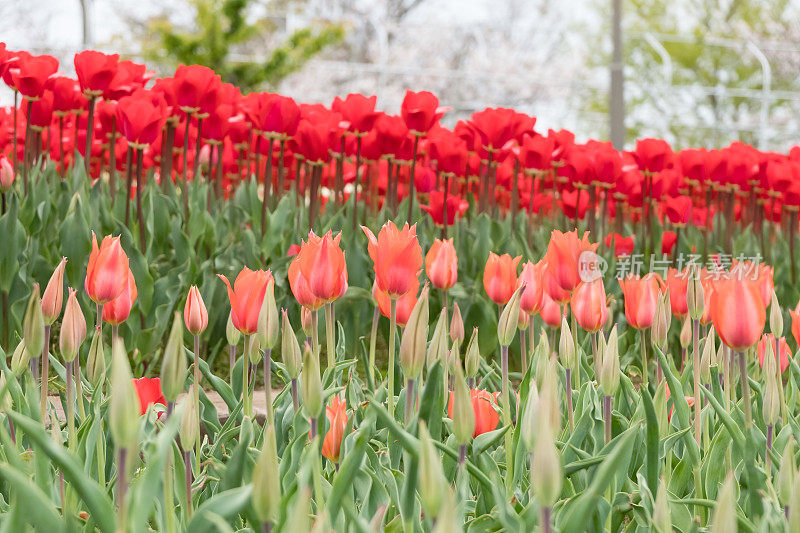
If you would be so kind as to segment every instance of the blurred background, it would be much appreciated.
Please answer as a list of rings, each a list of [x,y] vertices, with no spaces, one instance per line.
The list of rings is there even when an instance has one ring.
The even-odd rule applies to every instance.
[[[170,0],[6,0],[0,4],[0,35],[9,48],[56,55],[65,71],[71,70],[73,53],[87,47],[122,54],[125,58],[143,61],[160,75],[171,74],[179,63],[208,65],[243,90],[270,90],[287,94],[299,101],[329,103],[335,96],[355,92],[378,95],[378,107],[397,113],[406,88],[433,90],[452,111],[444,117],[448,126],[484,107],[511,107],[538,117],[537,130],[566,128],[575,132],[578,141],[612,138],[619,147],[629,147],[637,137],[661,136],[678,148],[693,146],[721,147],[738,138],[764,150],[787,150],[800,136],[800,0]],[[616,97],[624,94],[624,106],[610,107],[612,66],[622,66],[622,74],[613,91]],[[3,86],[0,103],[10,105],[12,93]],[[614,34],[618,37],[620,61],[613,62]]]

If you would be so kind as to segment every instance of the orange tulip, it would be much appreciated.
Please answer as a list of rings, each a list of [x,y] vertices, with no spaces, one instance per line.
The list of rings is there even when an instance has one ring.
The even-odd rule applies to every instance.
[[[188,331],[194,335],[198,335],[204,331],[208,324],[208,315],[207,310],[201,295],[197,287],[192,285],[189,291],[185,305],[184,312],[184,321]]]
[[[707,325],[711,323],[711,298],[713,294],[714,288],[715,275],[704,268],[699,271],[700,279],[703,290],[704,302],[704,311],[702,316],[700,319],[700,324]]]
[[[499,418],[497,399],[500,393],[499,392],[491,393],[482,389],[471,389],[470,393],[472,405],[475,417],[475,426],[473,434],[473,438],[490,431],[497,429]],[[450,391],[448,406],[448,416],[453,419],[454,392]]]
[[[231,307],[231,319],[234,326],[245,335],[254,334],[258,329],[258,319],[268,284],[272,277],[271,271],[258,270],[254,271],[244,267],[235,280],[233,288],[227,278],[223,275],[217,275],[226,283]]]
[[[688,313],[687,292],[688,284],[690,273],[686,268],[680,271],[670,267],[667,274],[666,284],[669,290],[671,312],[678,318],[682,318]]]
[[[113,300],[107,303],[103,307],[103,320],[112,325],[118,325],[125,321],[129,316],[133,305],[137,298],[137,289],[132,272],[128,268],[125,280],[125,285],[123,291]]]
[[[410,227],[406,222],[402,229],[398,229],[393,222],[389,221],[381,229],[377,238],[367,227],[361,226],[368,239],[368,252],[373,262],[376,282],[379,289],[385,293],[391,298],[397,298],[407,293],[414,287],[422,267],[422,253],[416,234],[416,225]]]
[[[288,271],[288,277],[290,288],[298,303],[304,308],[313,311],[319,309],[325,303],[314,295],[307,279],[302,273],[300,264],[297,260],[295,255],[295,258],[290,265]]]
[[[524,282],[525,288],[522,293],[520,301],[520,309],[526,314],[537,314],[543,305],[543,294],[544,292],[543,279],[546,264],[543,260],[537,263],[526,262],[523,266],[522,272],[517,283],[517,287]]]
[[[732,349],[736,351],[742,351],[756,344],[762,334],[766,319],[766,309],[761,296],[761,291],[758,281],[733,277],[726,277],[714,282],[714,289],[710,301],[711,316],[715,329],[723,342]]]
[[[545,258],[556,281],[564,291],[572,291],[581,281],[579,269],[579,262],[581,254],[586,251],[595,252],[599,243],[589,243],[589,231],[585,232],[582,238],[578,237],[577,229],[564,233],[558,230],[552,231]]]
[[[322,444],[322,455],[335,463],[339,462],[340,451],[345,429],[348,422],[348,418],[346,412],[346,403],[337,396],[331,399],[331,405],[326,407],[326,415],[329,423],[329,427]]]
[[[796,342],[800,347],[800,300],[794,310],[789,309],[789,313],[792,321],[791,326],[791,332]]]
[[[554,301],[562,305],[568,302],[570,298],[570,291],[564,290],[558,282],[551,268],[548,265],[544,267],[543,280],[544,293]]]
[[[129,267],[128,257],[122,249],[119,237],[105,236],[98,248],[96,235],[92,231],[92,251],[89,258],[85,283],[85,289],[90,298],[97,304],[105,304],[117,298],[125,289]]]
[[[765,307],[769,307],[774,286],[774,268],[763,263],[757,264],[751,260],[741,261],[733,260],[730,270],[730,276],[742,279],[749,279],[757,281],[761,296]]]
[[[313,231],[309,233],[308,240],[302,244],[293,262],[298,264],[301,275],[308,283],[308,287],[312,295],[323,303],[329,303],[341,297],[348,288],[348,278],[345,255],[340,246],[341,232],[335,238],[330,231],[322,237],[318,237]]]
[[[483,282],[485,290],[490,299],[498,304],[506,304],[510,299],[517,287],[517,267],[521,259],[521,255],[513,258],[508,254],[503,254],[501,257],[491,251],[487,260],[483,276]]]
[[[452,237],[446,240],[436,239],[425,257],[425,267],[426,273],[433,286],[441,290],[445,291],[453,287],[457,280],[457,264],[458,260]]]
[[[651,274],[641,277],[630,274],[619,282],[623,292],[626,320],[631,327],[638,329],[648,329],[652,324],[656,308],[658,294],[663,282],[658,274]]]
[[[540,315],[544,323],[549,326],[555,328],[561,326],[562,316],[562,309],[559,303],[555,302],[545,291],[543,294],[543,303],[540,311]]]
[[[404,295],[396,299],[396,323],[401,326],[405,326],[409,319],[411,312],[417,301],[419,290],[419,281],[416,279],[413,288]],[[389,296],[378,288],[374,282],[372,294],[378,304],[381,314],[387,318],[390,318],[391,306],[391,300]]]
[[[762,369],[764,365],[764,359],[766,351],[768,345],[771,344],[773,349],[773,355],[776,351],[776,346],[774,334],[768,333],[761,336],[757,346],[757,352],[759,365]],[[791,352],[785,337],[780,337],[778,344],[780,352],[780,357],[779,357],[781,373],[785,372],[789,365],[789,359]]]
[[[573,293],[571,300],[572,312],[578,324],[587,332],[594,332],[600,329],[606,323],[608,316],[608,312],[606,302],[606,294],[602,278],[598,278],[593,281],[580,284]]]
[[[44,319],[46,324],[52,324],[58,317],[61,313],[63,302],[63,278],[65,266],[67,261],[67,257],[63,257],[54,271],[50,279],[42,296],[41,306]]]

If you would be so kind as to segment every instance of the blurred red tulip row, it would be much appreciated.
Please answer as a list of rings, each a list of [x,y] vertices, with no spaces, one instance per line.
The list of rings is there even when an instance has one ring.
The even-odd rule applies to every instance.
[[[636,221],[654,215],[675,224],[708,227],[716,212],[759,227],[766,220],[776,221],[789,214],[795,218],[800,202],[800,146],[785,154],[758,150],[739,141],[719,150],[693,149],[674,151],[664,139],[639,139],[633,151],[618,151],[605,141],[575,142],[574,134],[565,130],[536,132],[536,118],[506,108],[486,108],[449,129],[438,123],[446,111],[431,92],[406,92],[399,116],[376,110],[377,97],[351,94],[330,104],[299,104],[289,97],[267,92],[244,94],[234,85],[223,82],[213,70],[199,65],[179,66],[172,77],[155,79],[144,65],[88,49],[74,56],[77,80],[60,73],[58,61],[51,56],[9,50],[0,42],[0,76],[15,93],[15,106],[0,109],[0,152],[20,166],[48,159],[63,173],[75,163],[76,154],[90,154],[85,170],[94,178],[124,172],[136,162],[133,153],[140,150],[142,166],[160,183],[166,175],[175,183],[201,175],[213,182],[218,194],[228,195],[243,179],[253,177],[270,185],[264,193],[279,195],[294,186],[297,191],[327,187],[322,203],[331,198],[342,203],[355,190],[376,209],[386,201],[393,207],[410,194],[418,197],[437,224],[451,223],[466,210],[471,195],[483,211],[550,213],[559,209],[569,218],[581,218],[600,209],[610,218],[619,212]]]

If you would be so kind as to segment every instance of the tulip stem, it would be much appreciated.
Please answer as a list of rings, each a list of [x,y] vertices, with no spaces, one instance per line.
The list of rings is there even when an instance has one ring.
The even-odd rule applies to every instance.
[[[746,427],[748,431],[752,428],[753,423],[751,399],[750,387],[748,377],[744,352],[740,351],[738,354],[738,361],[744,406],[745,419]]]
[[[128,486],[127,471],[127,449],[121,446],[118,450],[118,456],[116,490],[116,498],[118,510],[118,524],[121,531],[127,530],[126,523],[126,505],[125,503]]]
[[[693,365],[694,396],[695,400],[694,405],[694,430],[696,443],[700,446],[701,442],[702,427],[701,406],[700,384],[701,378],[700,373],[699,328],[699,321],[692,318]]]
[[[647,359],[646,336],[646,330],[641,328],[640,333],[640,341],[641,359],[641,363],[642,383],[645,388],[648,384],[648,363]]]
[[[291,392],[294,412],[297,413],[299,410],[298,384],[297,378],[291,378]]]
[[[87,181],[90,179],[92,138],[93,136],[93,127],[95,110],[96,96],[90,96],[88,104],[88,111],[86,131],[85,158],[84,156],[84,167]],[[29,118],[30,118],[31,105],[28,106]]]
[[[765,462],[766,464],[765,469],[768,481],[771,479],[771,460],[770,451],[772,450],[773,440],[774,424],[768,424],[767,427],[766,439]]]
[[[199,398],[200,382],[201,380],[199,364],[199,357],[200,341],[199,334],[195,334],[193,337],[194,343],[194,366],[193,370],[194,374],[193,378],[194,388],[194,396],[193,400],[198,419],[198,428],[200,424]],[[199,450],[200,442],[199,431],[196,441],[196,453],[199,458]]]
[[[527,358],[526,335],[526,330],[520,330],[520,343],[521,363],[521,367],[523,378],[527,372],[528,362]]]
[[[551,507],[542,505],[541,508],[541,525],[543,533],[552,533],[551,516]]]
[[[74,451],[77,438],[75,423],[75,409],[73,399],[74,392],[73,389],[73,370],[74,362],[73,360],[65,362],[66,399],[68,434],[68,446],[70,450]]]
[[[246,351],[243,357],[242,372],[242,397],[243,409],[245,416],[252,417],[251,407],[249,403],[249,353],[253,350],[254,338],[251,334],[246,341],[247,345]]]
[[[272,522],[268,520],[264,522],[263,522],[261,527],[262,533],[271,533],[272,531]]]
[[[272,350],[268,348],[264,350],[263,362],[265,381],[265,397],[267,417],[267,421],[269,425],[274,425],[274,411],[271,396],[271,356]]]
[[[408,379],[407,382],[406,392],[405,411],[405,422],[407,427],[409,425],[412,417],[414,404],[414,399],[415,379]]]
[[[333,315],[333,302],[325,304],[326,333],[328,364],[328,368],[332,371],[335,365],[335,333],[334,329],[335,327]]]
[[[411,171],[409,182],[409,193],[408,197],[409,201],[408,206],[408,213],[407,220],[412,220],[413,207],[415,195],[415,186],[416,164],[419,140],[420,140],[420,135],[415,134],[412,152]]]
[[[375,354],[376,348],[377,332],[380,315],[379,307],[375,305],[373,314],[369,348],[369,362],[367,370],[368,379],[368,383],[370,390],[374,390],[374,382]]]
[[[187,517],[192,515],[192,482],[193,478],[192,471],[191,450],[183,450],[184,469],[185,475],[185,496]]]
[[[229,378],[232,389],[233,387],[233,382],[234,370],[236,358],[236,352],[237,350],[236,345],[229,345]]]
[[[513,432],[510,427],[511,423],[511,400],[509,391],[510,385],[509,379],[508,358],[508,346],[501,344],[501,391],[503,399],[503,407],[502,412],[504,425],[510,428],[505,432],[506,468],[506,474],[505,481],[507,494],[510,494],[512,490],[513,472]]]
[[[395,355],[396,316],[397,302],[397,298],[391,298],[390,311],[390,321],[388,361],[387,377],[388,381],[388,410],[391,417],[394,417],[394,377]],[[391,440],[391,436],[388,438]]]
[[[565,391],[567,408],[568,416],[568,421],[571,433],[574,432],[574,415],[573,410],[572,387],[571,378],[572,370],[566,367],[565,372]]]
[[[164,509],[165,531],[174,531],[175,529],[173,509],[174,509],[174,494],[173,490],[174,472],[174,468],[172,462],[172,449],[170,448],[169,452],[166,454],[164,468],[164,483],[163,487],[164,493]]]
[[[78,412],[81,419],[83,421],[86,417],[85,409],[83,401],[82,386],[80,367],[80,358],[77,353],[74,362],[74,368],[75,390],[76,400],[78,407]]]
[[[603,406],[604,428],[605,443],[606,445],[611,441],[612,435],[612,416],[611,412],[612,408],[612,397],[607,395],[603,396]]]
[[[44,325],[44,342],[41,360],[40,389],[41,395],[41,415],[43,423],[46,420],[47,398],[49,383],[49,360],[48,353],[51,325]]]

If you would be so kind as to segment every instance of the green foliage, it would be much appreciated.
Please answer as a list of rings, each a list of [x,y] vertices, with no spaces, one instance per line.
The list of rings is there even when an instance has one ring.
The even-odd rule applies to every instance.
[[[232,83],[244,90],[255,90],[265,87],[274,87],[285,77],[302,68],[307,61],[325,48],[341,41],[344,36],[344,30],[340,25],[328,23],[316,23],[311,26],[295,30],[287,39],[265,54],[263,61],[239,60],[238,55],[263,55],[269,39],[278,29],[266,18],[253,21],[250,11],[256,0],[190,0],[195,15],[192,25],[188,29],[177,27],[166,19],[159,19],[151,23],[151,30],[159,37],[153,45],[145,44],[145,51],[148,59],[174,66],[178,64],[201,64],[211,68],[222,77],[223,81]]]

